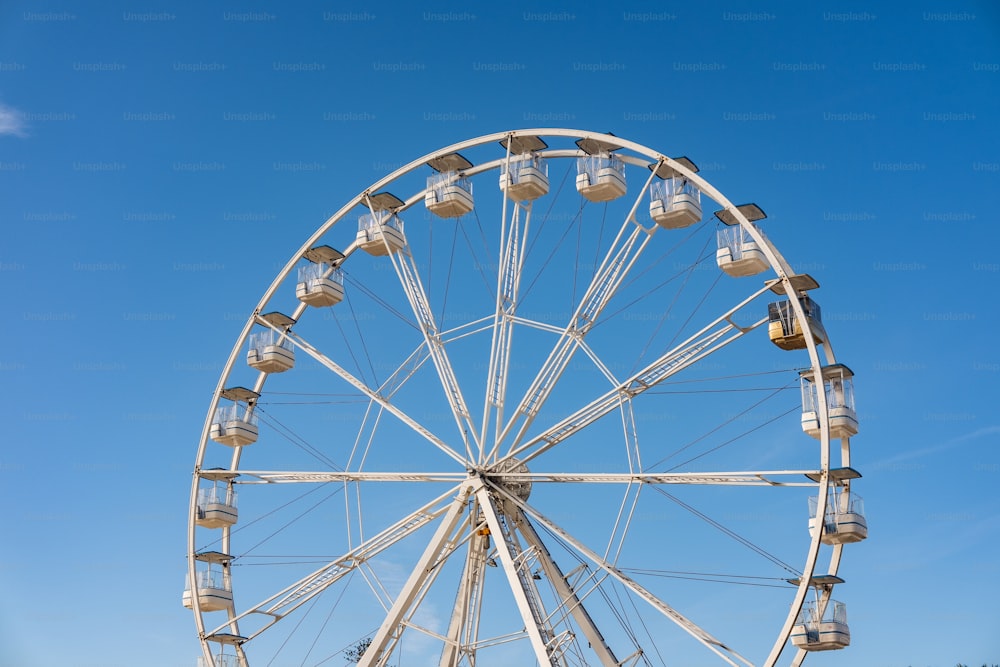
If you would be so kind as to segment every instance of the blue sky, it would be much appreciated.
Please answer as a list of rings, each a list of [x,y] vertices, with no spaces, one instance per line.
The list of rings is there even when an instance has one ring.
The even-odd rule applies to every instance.
[[[678,7],[638,2],[600,6],[458,5],[301,3],[88,3],[6,2],[0,10],[0,279],[7,320],[0,359],[5,430],[0,446],[0,584],[0,665],[193,665],[199,650],[190,613],[181,607],[188,491],[204,415],[230,349],[264,290],[312,231],[358,192],[399,166],[450,143],[522,127],[567,127],[615,134],[673,156],[689,155],[709,181],[735,202],[755,201],[769,213],[764,230],[794,265],[814,276],[838,358],[854,370],[862,432],[851,443],[871,526],[871,538],[846,552],[842,571],[854,638],[848,652],[812,656],[806,664],[933,667],[1000,661],[1000,613],[986,591],[999,574],[1000,504],[993,490],[1000,474],[1000,422],[995,407],[1000,358],[987,335],[997,324],[997,200],[1000,189],[1000,9],[990,3],[716,3]]]

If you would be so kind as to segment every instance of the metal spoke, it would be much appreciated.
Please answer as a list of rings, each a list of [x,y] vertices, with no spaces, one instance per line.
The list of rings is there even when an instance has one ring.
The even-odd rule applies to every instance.
[[[501,245],[493,336],[487,375],[486,398],[480,442],[485,442],[491,411],[495,423],[494,448],[485,458],[493,458],[500,439],[500,429],[503,422],[509,370],[511,346],[517,308],[519,304],[520,286],[533,207],[531,202],[524,204],[514,202],[509,224],[501,225]],[[505,220],[508,201],[505,193],[503,215]],[[522,209],[524,213],[523,226],[520,220]]]
[[[343,379],[374,402],[381,406],[451,458],[464,466],[466,460],[453,449],[394,404],[386,397],[371,389],[362,381],[314,347],[299,335],[291,331],[287,337],[296,347],[303,350],[311,357]]]
[[[738,667],[739,663],[752,667],[752,663],[728,646],[629,577],[612,564],[574,538],[568,533],[537,510],[506,493],[506,498],[520,507],[522,511],[530,515],[600,569],[604,571],[690,635],[729,664]]]
[[[271,484],[292,483],[364,482],[447,482],[454,483],[468,477],[468,473],[460,472],[386,472],[348,471],[266,471],[240,470],[240,476],[252,479],[254,481],[236,480],[237,484],[267,483]]]
[[[556,473],[534,472],[530,473],[504,472],[503,479],[510,483],[538,483],[551,482],[560,483],[641,484],[718,485],[735,486],[816,487],[817,483],[813,481],[799,481],[783,480],[779,477],[799,478],[817,475],[819,471],[811,470],[784,470],[780,471],[743,471],[721,472],[675,473]]]
[[[479,504],[491,533],[495,536],[497,553],[513,594],[536,658],[540,664],[559,665],[558,657],[559,641],[548,622],[530,572],[526,568],[526,554],[518,543],[504,516],[499,510],[492,495],[485,487],[481,487],[476,493]]]
[[[620,664],[575,591],[568,582],[566,577],[554,560],[540,537],[523,511],[518,508],[514,522],[518,529],[535,551],[536,557],[547,578],[554,586],[563,605],[573,617],[590,646],[596,653],[602,665],[613,667]]]
[[[470,538],[464,567],[454,605],[452,614],[439,663],[439,667],[456,667],[464,656],[474,662],[475,647],[479,641],[479,623],[482,607],[484,578],[489,546],[489,538],[485,531],[479,530],[477,525],[472,525]]]
[[[587,473],[505,472],[503,478],[512,483],[571,483],[679,485],[759,486],[784,487],[816,487],[818,483],[801,478],[808,477],[818,477],[820,470],[777,470],[773,471],[722,471],[687,473]],[[376,482],[456,482],[466,478],[467,472],[409,472],[269,471],[241,470],[239,475],[254,481],[236,480],[235,484],[278,483]]]
[[[260,602],[250,606],[208,634],[220,632],[235,622],[253,615],[261,615],[266,617],[265,625],[248,636],[250,640],[339,581],[359,566],[430,523],[455,506],[453,501],[443,502],[454,495],[456,489],[451,489],[366,541],[320,568]]]
[[[474,424],[440,335],[430,304],[408,245],[399,252],[388,254],[419,325],[427,347],[436,369],[459,431],[459,435],[465,446],[467,461],[471,462],[473,458],[470,437],[476,442],[477,447],[481,450]]]
[[[392,374],[379,387],[375,393],[389,400],[416,374],[430,356],[426,346],[426,342],[422,342]]]
[[[454,538],[455,529],[461,518],[467,499],[473,490],[472,484],[464,484],[450,505],[436,532],[412,571],[410,576],[358,664],[362,667],[384,664],[383,656],[390,644],[398,643],[402,629],[401,621],[424,590],[429,581],[433,578],[438,561],[443,554],[453,549],[451,542]]]
[[[612,411],[619,406],[624,398],[633,398],[767,322],[766,317],[747,327],[740,327],[729,319],[736,311],[763,293],[764,288],[698,332],[586,406],[511,451],[506,458],[516,457],[523,462],[531,460]]]
[[[516,448],[552,391],[584,338],[594,325],[645,248],[657,227],[645,229],[636,220],[636,211],[654,176],[651,172],[612,244],[586,290],[570,320],[551,352],[497,439],[498,443],[514,433],[510,446],[511,452]]]

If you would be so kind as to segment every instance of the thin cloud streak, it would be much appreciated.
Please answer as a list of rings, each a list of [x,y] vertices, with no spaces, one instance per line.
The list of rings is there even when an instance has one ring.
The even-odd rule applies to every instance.
[[[24,138],[28,136],[26,120],[21,112],[7,105],[0,103],[0,136],[9,135]]]
[[[982,437],[996,434],[1000,434],[1000,426],[995,425],[981,428],[969,433],[964,434],[937,445],[926,447],[903,453],[873,464],[873,466],[883,466],[923,457],[951,449],[973,440],[976,440]]]

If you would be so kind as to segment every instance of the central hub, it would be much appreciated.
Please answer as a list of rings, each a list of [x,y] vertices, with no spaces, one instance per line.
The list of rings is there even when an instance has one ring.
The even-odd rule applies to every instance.
[[[523,502],[527,500],[530,495],[532,484],[530,480],[524,477],[529,473],[528,467],[522,462],[515,458],[510,458],[499,463],[488,471],[488,476],[496,483],[509,493]]]
[[[508,517],[513,518],[519,515],[518,505],[509,498],[512,497],[523,503],[529,498],[532,484],[527,476],[529,471],[526,465],[517,459],[510,458],[483,470],[483,476],[495,485],[499,487],[509,495],[498,493],[493,494],[499,506],[499,510]]]

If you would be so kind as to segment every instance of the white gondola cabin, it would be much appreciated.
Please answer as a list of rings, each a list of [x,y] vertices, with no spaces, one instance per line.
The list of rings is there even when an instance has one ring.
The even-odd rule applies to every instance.
[[[294,367],[294,348],[287,336],[272,329],[268,329],[250,334],[247,356],[247,364],[257,370],[268,373],[277,373],[286,371]]]
[[[549,190],[549,182],[547,172],[547,165],[543,159],[530,153],[526,153],[516,157],[511,157],[508,164],[502,164],[499,181],[500,189],[515,201],[531,201],[546,194]]]
[[[858,421],[855,409],[853,385],[853,373],[848,367],[841,364],[836,364],[821,368],[822,384],[828,410],[830,434],[830,438],[841,438],[855,436],[858,431]],[[818,401],[818,387],[813,372],[809,370],[800,373],[803,410],[801,420],[803,431],[813,437],[819,439],[821,434]]]
[[[818,497],[809,497],[809,533],[814,536],[822,523],[822,542],[829,545],[853,543],[864,540],[869,533],[865,517],[863,499],[845,487],[837,487],[830,490],[824,520],[820,522],[818,515]]]
[[[433,213],[443,218],[452,218],[459,217],[471,211],[474,207],[471,181],[456,171],[448,171],[429,176],[427,180],[427,188],[424,199],[426,208]]]
[[[217,407],[210,429],[210,438],[214,441],[227,446],[233,447],[250,445],[258,439],[258,422],[257,415],[252,407],[244,404],[237,403],[229,405],[221,405]]]
[[[249,445],[256,441],[258,436],[258,419],[253,407],[259,396],[258,392],[242,387],[232,387],[222,390],[220,398],[233,403],[217,406],[210,427],[209,436],[212,440],[221,444],[233,447]]]
[[[741,223],[735,212],[729,208],[715,212],[715,216],[726,226],[717,232],[717,247],[716,258],[717,264],[728,276],[743,277],[759,274],[769,268],[769,263],[754,236]],[[767,217],[761,208],[754,203],[738,205],[736,209],[757,233],[764,237],[758,226],[754,223]]]
[[[780,348],[785,350],[802,349],[806,347],[805,337],[801,323],[796,316],[791,301],[787,300],[773,302],[768,305],[768,334],[771,341]],[[821,313],[819,305],[806,296],[800,296],[799,300],[803,308],[805,315],[810,321],[810,325],[819,325],[821,321]],[[816,343],[822,342],[822,338],[814,333],[813,338]]]
[[[237,494],[232,482],[238,473],[220,470],[211,470],[202,472],[196,503],[196,524],[201,527],[214,529],[234,525],[238,522]]]
[[[798,622],[793,626],[790,637],[793,645],[804,650],[813,651],[840,649],[850,645],[850,631],[847,623],[846,606],[842,603],[828,598],[821,614],[819,602],[806,602],[803,606]]]
[[[343,274],[341,270],[324,263],[311,263],[298,268],[298,280],[296,286],[296,297],[302,302],[315,307],[323,307],[335,305],[343,299],[344,295]]]
[[[626,191],[624,164],[617,155],[605,153],[600,153],[577,158],[577,170],[576,187],[579,193],[591,202],[604,202],[613,200],[624,195]]]
[[[738,225],[733,227],[722,228],[717,231],[717,250],[716,257],[717,265],[728,275],[735,277],[745,277],[759,274],[768,269],[769,264],[763,252],[749,231]]]
[[[344,260],[344,254],[327,245],[312,247],[302,255],[309,263],[299,268],[296,286],[296,297],[302,302],[314,307],[325,307],[335,305],[344,298],[343,272],[338,265]]]
[[[687,227],[702,220],[701,191],[684,177],[676,176],[663,180],[654,182],[650,188],[650,200],[649,213],[651,218],[661,227],[674,229]]]
[[[239,656],[232,654],[220,654],[222,653],[212,656],[212,664],[206,662],[203,656],[198,657],[197,662],[198,667],[240,667]]]
[[[383,256],[397,252],[406,245],[402,220],[389,210],[378,210],[362,215],[359,219],[359,226],[355,241],[361,249],[374,256]]]
[[[201,611],[217,611],[224,610],[232,606],[233,600],[231,581],[228,566],[233,557],[217,552],[203,552],[195,555],[196,560],[206,564],[203,568],[196,571],[196,579],[195,584],[192,588],[190,577],[186,577],[186,584],[182,599],[183,607],[193,608],[196,594]]]

